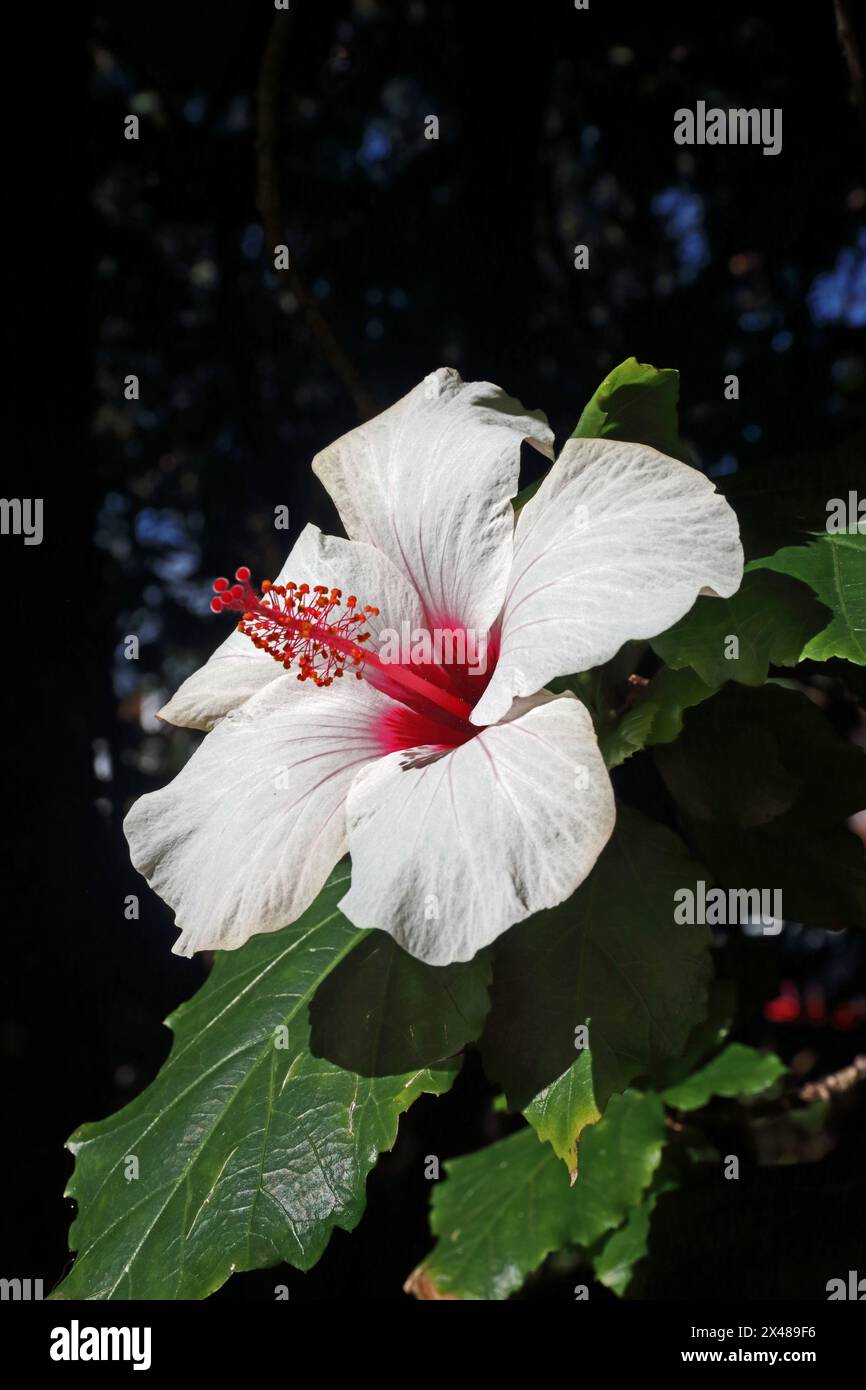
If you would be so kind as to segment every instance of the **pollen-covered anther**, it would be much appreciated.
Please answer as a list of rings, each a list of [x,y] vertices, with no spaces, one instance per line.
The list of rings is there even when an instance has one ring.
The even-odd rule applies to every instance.
[[[296,665],[299,681],[311,680],[318,686],[328,686],[348,668],[360,678],[366,655],[359,644],[369,640],[369,631],[359,631],[371,616],[377,616],[380,610],[370,605],[359,607],[357,597],[351,596],[343,603],[341,590],[323,585],[262,582],[260,595],[250,585],[250,570],[243,565],[236,572],[234,585],[222,577],[214,581],[211,608],[214,612],[234,611],[242,614],[236,628],[250,638],[257,649],[266,651],[287,670]]]

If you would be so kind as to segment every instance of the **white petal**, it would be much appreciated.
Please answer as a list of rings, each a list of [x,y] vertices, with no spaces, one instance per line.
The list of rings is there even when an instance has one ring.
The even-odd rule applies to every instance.
[[[211,656],[205,664],[189,676],[158,713],[159,718],[177,726],[189,727],[207,731],[211,729],[232,710],[242,705],[253,695],[282,674],[279,665],[264,652],[253,647],[251,641],[233,627],[229,636]],[[223,626],[226,619],[217,619]]]
[[[186,956],[203,949],[235,949],[254,933],[274,931],[296,919],[314,899],[335,863],[346,852],[345,795],[360,767],[380,755],[375,726],[390,703],[363,681],[348,677],[325,689],[302,685],[286,673],[223,719],[167,787],[138,799],[123,823],[134,865],[175,912],[181,935],[173,950]]]
[[[513,924],[568,897],[588,874],[612,831],[615,815],[612,790],[585,707],[573,697],[542,696],[518,703],[507,722],[485,729],[467,743],[437,758],[424,749],[392,754],[362,770],[352,784],[347,805],[353,883],[340,907],[356,926],[384,929],[415,957],[436,966],[469,959]]]
[[[736,515],[703,474],[648,447],[608,440],[570,440],[535,496],[522,509],[515,532],[513,564],[502,614],[501,652],[493,677],[472,715],[473,722],[484,724],[501,717],[515,695],[530,694],[558,676],[585,671],[610,659],[627,640],[648,638],[666,630],[690,609],[701,591],[727,597],[736,591],[742,578],[743,558]]]
[[[510,560],[513,524],[510,500],[517,490],[520,444],[526,437],[550,458],[552,435],[542,412],[526,412],[520,403],[489,382],[464,383],[454,369],[438,369],[387,411],[354,430],[317,455],[312,466],[334,500],[349,536],[378,547],[402,570],[422,598],[430,625],[446,625],[452,620],[486,635],[500,608]]]
[[[341,588],[345,597],[354,592],[360,602],[380,608],[380,617],[369,619],[372,649],[382,629],[391,627],[398,631],[403,620],[415,628],[424,622],[419,600],[398,569],[382,554],[367,545],[325,535],[316,526],[308,525],[301,533],[274,583],[285,583],[291,580]],[[225,716],[284,673],[282,666],[265,652],[254,647],[251,641],[233,625],[229,636],[202,667],[191,675],[158,714],[172,724],[210,730]],[[213,622],[224,625],[227,619],[216,617]]]

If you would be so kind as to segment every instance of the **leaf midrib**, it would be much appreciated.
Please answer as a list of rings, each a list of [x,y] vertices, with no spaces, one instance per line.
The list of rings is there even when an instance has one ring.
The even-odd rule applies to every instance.
[[[123,1278],[128,1275],[133,1262],[158,1223],[182,1183],[187,1180],[194,1166],[237,1097],[249,1082],[262,1060],[272,1049],[270,1045],[271,1034],[267,1034],[257,1042],[261,1049],[244,1078],[218,1113],[216,1118],[169,1192],[108,1294],[109,1299],[115,1293]],[[280,964],[298,946],[320,931],[341,914],[335,910],[294,942],[233,999],[211,1023],[233,1008],[252,985],[257,983]],[[315,978],[308,989],[298,996],[283,1022],[284,1027],[293,1020],[301,1008],[306,1005],[321,982],[357,944],[357,938],[351,937],[344,948],[334,954],[326,971]],[[192,1092],[216,1068],[210,1068],[173,1099],[167,1108],[169,1110]],[[130,1209],[119,1220],[99,1233],[86,1249],[85,1255],[89,1256],[97,1244],[141,1204]],[[155,1124],[163,1120],[168,1110],[163,1110],[141,1132],[134,1142],[140,1144]],[[109,1171],[92,1200],[96,1200],[122,1161],[122,1157]],[[185,1258],[186,1236],[181,1237],[182,1263]],[[172,1064],[171,1056],[162,1075],[167,1074]],[[247,1048],[240,1048],[232,1057],[241,1055]],[[223,1065],[228,1058],[223,1057],[215,1066]],[[180,1060],[186,1047],[173,1060]],[[255,1207],[254,1200],[249,1211],[251,1217]],[[207,1029],[203,1029],[196,1037],[200,1038]],[[341,878],[333,886],[346,881]],[[247,1239],[251,1234],[251,1225],[247,1232]]]

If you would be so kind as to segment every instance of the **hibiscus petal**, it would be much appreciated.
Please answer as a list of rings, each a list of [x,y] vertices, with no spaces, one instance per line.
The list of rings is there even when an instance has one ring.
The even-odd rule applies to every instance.
[[[590,669],[610,659],[627,640],[651,637],[664,631],[687,612],[701,592],[727,597],[736,591],[742,578],[743,558],[736,515],[703,474],[648,447],[615,441],[571,439],[536,494],[522,509],[515,532],[513,562],[502,613],[500,656],[493,676],[471,717],[482,725],[502,717],[515,695],[529,694],[556,677]]]
[[[379,617],[371,616],[366,626],[371,630],[371,648],[380,641],[381,632],[389,627],[399,632],[403,620],[413,627],[424,622],[419,600],[398,569],[386,557],[369,545],[323,534],[318,527],[309,524],[303,529],[274,583],[285,583],[291,580],[341,588],[345,597],[355,593],[360,602],[380,608]],[[232,710],[239,707],[260,690],[285,674],[279,663],[233,626],[228,637],[201,668],[190,676],[158,714],[163,719],[175,725],[210,730]]]
[[[376,729],[391,703],[363,682],[350,677],[324,690],[301,684],[286,673],[223,719],[169,785],[136,801],[123,823],[134,866],[175,912],[181,935],[173,950],[186,956],[203,949],[235,949],[254,933],[274,931],[296,919],[315,898],[333,866],[346,851],[345,799],[349,787],[360,768],[381,753]]]
[[[542,412],[526,412],[520,403],[489,382],[464,383],[454,369],[438,369],[385,412],[341,438],[314,458],[313,468],[333,498],[349,537],[375,545],[399,567],[422,598],[430,626],[447,626],[454,621],[486,635],[501,606],[510,561],[514,519],[510,501],[517,489],[520,443],[526,438],[550,458],[552,435]]]
[[[468,743],[438,756],[423,748],[394,753],[361,770],[352,785],[347,804],[352,886],[339,906],[356,926],[385,929],[413,956],[436,966],[470,959],[514,923],[568,898],[589,872],[612,831],[615,817],[613,793],[586,708],[573,697],[543,695],[516,703],[506,722],[484,729]]]

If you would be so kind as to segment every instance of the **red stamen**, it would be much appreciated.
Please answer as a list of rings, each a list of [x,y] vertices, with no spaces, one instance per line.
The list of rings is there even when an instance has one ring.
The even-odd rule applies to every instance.
[[[312,680],[317,686],[327,686],[348,672],[360,679],[367,665],[385,677],[465,722],[471,713],[471,705],[401,665],[383,663],[377,655],[361,645],[369,640],[370,632],[362,629],[369,616],[378,616],[378,607],[359,604],[356,596],[350,595],[343,604],[341,590],[327,586],[289,583],[277,585],[263,580],[261,598],[250,585],[250,570],[244,565],[235,570],[236,583],[229,587],[227,579],[216,579],[211,607],[213,612],[235,611],[243,614],[237,628],[288,670],[296,664],[298,680]]]

